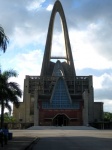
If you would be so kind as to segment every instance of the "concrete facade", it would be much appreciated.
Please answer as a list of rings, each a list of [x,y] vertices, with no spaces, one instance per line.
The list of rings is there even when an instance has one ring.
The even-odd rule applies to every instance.
[[[103,112],[102,114],[103,110],[103,102],[94,102],[94,114],[95,122],[103,121]]]
[[[67,26],[65,17],[63,9],[61,3],[57,0],[54,5],[51,15],[48,31],[45,49],[42,66],[41,72],[41,76],[26,76],[24,83],[24,90],[23,103],[20,103],[20,109],[16,109],[14,106],[13,113],[14,117],[16,118],[17,122],[26,123],[33,123],[34,125],[49,126],[53,125],[58,126],[64,125],[65,126],[70,126],[87,125],[92,123],[96,120],[102,120],[103,106],[101,103],[94,103],[94,93],[92,76],[76,76],[75,68],[74,66],[71,48],[69,39]],[[65,39],[65,43],[66,57],[51,57],[51,45],[52,41],[53,27],[55,16],[57,12],[58,12],[62,21],[62,25]],[[57,59],[57,62],[51,61],[51,59]]]

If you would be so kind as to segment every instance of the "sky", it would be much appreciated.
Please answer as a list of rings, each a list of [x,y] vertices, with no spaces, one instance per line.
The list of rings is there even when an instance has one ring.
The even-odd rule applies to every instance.
[[[62,4],[66,18],[68,29],[71,46],[74,62],[75,67],[77,76],[84,76],[93,75],[94,97],[94,102],[104,102],[104,111],[108,112],[112,112],[112,49],[112,0],[60,0]],[[21,89],[23,90],[24,79],[26,75],[40,75],[40,74],[45,46],[48,27],[51,13],[55,0],[9,0],[0,0],[0,25],[4,28],[5,32],[9,39],[8,47],[6,53],[0,52],[0,61],[2,73],[5,70],[14,69],[19,73],[18,78],[12,80],[19,83]],[[54,31],[52,43],[52,56],[64,55],[65,53],[63,33],[61,27],[60,18],[57,12],[54,25]]]

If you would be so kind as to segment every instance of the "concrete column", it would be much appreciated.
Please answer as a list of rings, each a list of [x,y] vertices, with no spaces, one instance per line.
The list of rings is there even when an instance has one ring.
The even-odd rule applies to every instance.
[[[88,113],[89,117],[88,120],[89,118],[89,123],[93,123],[94,121],[94,95],[93,82],[92,76],[89,76],[89,96],[88,100],[89,98],[88,105]]]
[[[39,126],[39,113],[38,100],[38,92],[39,91],[35,90],[34,99],[34,126]]]
[[[87,126],[88,124],[88,90],[85,90],[83,94],[84,105],[83,114],[83,125]]]

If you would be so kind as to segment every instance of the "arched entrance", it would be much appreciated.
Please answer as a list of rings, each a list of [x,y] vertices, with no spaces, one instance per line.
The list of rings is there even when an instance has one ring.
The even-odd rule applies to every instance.
[[[69,118],[64,114],[58,114],[53,120],[53,125],[56,126],[68,126],[69,120]]]

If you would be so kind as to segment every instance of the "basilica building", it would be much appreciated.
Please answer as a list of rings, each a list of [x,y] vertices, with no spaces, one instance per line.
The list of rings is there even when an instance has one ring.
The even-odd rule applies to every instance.
[[[18,109],[14,107],[13,110],[13,114],[16,119],[18,123],[29,125],[31,124],[37,126],[79,126],[91,124],[96,120],[102,120],[103,114],[103,103],[98,102],[94,102],[94,98],[93,77],[91,76],[77,76],[75,70],[71,47],[68,32],[66,20],[63,8],[61,2],[57,0],[54,4],[51,14],[48,30],[43,59],[40,76],[31,76],[27,75],[24,81],[24,89],[23,102],[20,103],[20,107]],[[58,12],[61,19],[65,43],[65,49],[66,55],[65,57],[61,56],[51,56],[52,39],[54,26],[54,22],[56,14]]]

